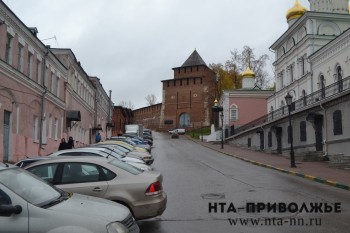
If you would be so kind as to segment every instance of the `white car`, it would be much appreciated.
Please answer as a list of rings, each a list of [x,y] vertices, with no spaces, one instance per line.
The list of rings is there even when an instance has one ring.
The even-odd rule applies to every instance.
[[[83,148],[80,148],[64,150],[61,150],[48,155],[49,157],[56,156],[94,156],[107,157],[111,156],[138,168],[144,171],[152,171],[153,169],[154,168],[149,165],[145,164],[143,160],[135,158],[123,156],[117,153],[111,149],[99,147],[87,147]]]
[[[85,233],[139,233],[139,229],[128,208],[120,204],[100,198],[73,193],[65,192],[45,182],[36,176],[16,166],[0,163],[0,233],[7,233],[11,232],[22,233],[60,233],[64,232]]]
[[[168,130],[169,134],[173,134],[184,135],[186,133],[185,129],[179,128],[177,129],[169,130],[169,132]]]

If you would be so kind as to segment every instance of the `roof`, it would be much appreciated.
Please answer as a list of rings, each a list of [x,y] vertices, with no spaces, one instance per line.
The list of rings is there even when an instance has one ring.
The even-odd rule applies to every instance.
[[[195,49],[192,54],[189,57],[183,64],[181,67],[196,66],[203,65],[207,66],[203,59],[201,57]]]

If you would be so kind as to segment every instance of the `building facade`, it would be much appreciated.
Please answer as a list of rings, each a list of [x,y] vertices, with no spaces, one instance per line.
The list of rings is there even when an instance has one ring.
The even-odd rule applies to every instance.
[[[238,131],[231,143],[246,145],[249,140],[252,147],[270,152],[287,155],[291,151],[292,143],[296,153],[304,159],[321,159],[337,157],[350,156],[350,125],[348,119],[350,115],[350,61],[349,57],[350,51],[350,23],[349,0],[324,1],[316,0],[310,0],[310,12],[300,5],[298,1],[287,13],[288,30],[270,47],[275,52],[276,92],[268,100],[268,106],[269,114],[264,117],[241,127],[245,130]],[[293,97],[293,104],[288,109],[285,98],[288,93]],[[259,128],[262,132],[265,144],[261,145],[260,137],[256,133]],[[288,115],[290,109],[292,125],[289,128]]]
[[[163,89],[162,106],[160,116],[160,129],[164,130],[178,127],[185,128],[197,128],[210,125],[212,117],[211,114],[211,108],[213,105],[215,98],[215,90],[216,76],[215,72],[208,67],[196,50],[195,50],[181,67],[173,68],[175,78],[162,81]]]
[[[29,28],[0,0],[0,123],[0,161],[17,161],[28,156],[46,155],[58,150],[61,138],[73,137],[76,147],[84,146],[92,142],[93,130],[97,123],[108,123],[108,104],[110,100],[102,88],[93,84],[73,53],[70,49],[54,49],[42,43],[37,36],[38,32],[37,28]],[[102,95],[103,103],[97,108],[96,98]]]
[[[275,92],[271,90],[261,90],[255,83],[255,75],[253,71],[248,67],[245,72],[242,73],[242,89],[224,90],[220,101],[223,108],[223,122],[225,133],[225,138],[230,136],[234,134],[234,129],[242,126],[262,116],[266,115],[267,111],[267,99]]]

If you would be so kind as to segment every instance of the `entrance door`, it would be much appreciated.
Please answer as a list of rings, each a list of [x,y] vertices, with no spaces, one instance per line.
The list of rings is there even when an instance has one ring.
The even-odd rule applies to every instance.
[[[314,121],[315,123],[315,137],[316,143],[315,141],[316,151],[322,151],[323,149],[323,133],[322,129],[323,121],[323,117],[321,116],[317,116]]]
[[[4,153],[3,161],[6,162],[8,162],[9,158],[10,138],[10,122],[11,112],[5,110],[4,113],[4,133],[3,137]]]
[[[278,154],[282,154],[282,128],[280,127],[276,127],[276,131],[277,147],[277,152]]]
[[[181,128],[185,128],[189,126],[190,126],[190,117],[188,113],[182,113],[179,118],[179,127]]]
[[[260,132],[259,135],[260,133],[260,150],[264,150],[264,132]]]

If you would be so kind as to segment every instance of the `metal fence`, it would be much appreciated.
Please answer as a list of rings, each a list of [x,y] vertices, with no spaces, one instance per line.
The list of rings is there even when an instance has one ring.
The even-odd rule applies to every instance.
[[[350,76],[332,84],[309,95],[302,97],[296,101],[292,103],[291,108],[291,112],[305,108],[311,105],[321,101],[325,99],[331,98],[345,91],[350,89]],[[240,127],[235,129],[233,135],[237,134],[267,122],[270,122],[277,119],[288,115],[288,106],[284,106],[280,108],[267,114],[248,123]]]

